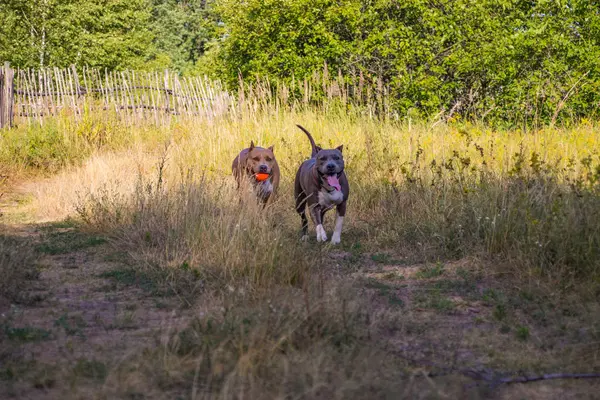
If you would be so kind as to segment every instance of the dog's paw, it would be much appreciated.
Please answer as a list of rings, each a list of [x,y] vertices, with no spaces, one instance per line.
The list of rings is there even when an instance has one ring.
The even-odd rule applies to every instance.
[[[328,239],[326,235],[327,234],[322,234],[324,235],[317,235],[317,242],[326,242]]]
[[[337,234],[334,232],[331,239],[331,244],[339,244],[341,241],[341,236]]]
[[[301,241],[304,242],[308,242],[309,240],[309,235],[304,235],[301,237]]]
[[[327,235],[325,230],[322,225],[318,225],[316,228],[316,236],[317,242],[324,242],[328,240]]]

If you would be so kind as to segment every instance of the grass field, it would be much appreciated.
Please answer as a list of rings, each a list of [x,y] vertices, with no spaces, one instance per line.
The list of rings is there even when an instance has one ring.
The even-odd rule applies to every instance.
[[[375,120],[358,113],[266,110],[213,120],[173,123],[168,128],[126,127],[113,118],[91,115],[77,125],[66,120],[49,121],[42,127],[21,127],[1,133],[0,165],[9,177],[2,188],[3,237],[0,241],[0,267],[7,278],[0,285],[0,397],[43,398],[144,398],[296,398],[300,399],[363,398],[592,398],[600,389],[600,379],[560,379],[507,385],[506,379],[550,373],[600,373],[600,134],[595,124],[585,121],[576,127],[528,132],[504,132],[455,121],[447,124]],[[351,188],[348,212],[340,246],[317,244],[312,225],[310,242],[300,243],[300,219],[293,209],[293,180],[296,167],[310,155],[309,142],[295,124],[306,126],[324,148],[342,144]],[[236,192],[230,170],[232,159],[251,142],[274,147],[283,174],[279,198],[264,211],[251,199]],[[332,233],[333,212],[326,215],[326,230]]]

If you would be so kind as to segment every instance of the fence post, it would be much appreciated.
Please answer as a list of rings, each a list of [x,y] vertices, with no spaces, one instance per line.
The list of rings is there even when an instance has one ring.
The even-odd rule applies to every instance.
[[[4,74],[5,76],[4,68],[0,66],[0,129],[4,128],[5,123],[4,119],[5,115],[4,109],[5,111],[5,106],[4,85]]]
[[[172,115],[170,105],[170,100],[169,91],[170,93],[169,84],[169,70],[165,68],[164,75],[164,87],[166,104],[165,107],[165,113],[167,121],[167,124],[170,124]]]
[[[12,89],[12,82],[10,70],[10,65],[5,62],[4,67],[0,66],[0,128],[9,127],[9,129],[12,124],[12,95],[11,97]]]
[[[14,70],[10,68],[10,64],[5,61],[4,67],[0,67],[0,128],[8,127],[10,128],[13,124],[13,113],[14,91]]]

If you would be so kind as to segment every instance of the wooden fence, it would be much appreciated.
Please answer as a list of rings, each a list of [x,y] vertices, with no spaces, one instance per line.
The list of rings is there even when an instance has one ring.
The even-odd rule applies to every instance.
[[[0,127],[10,127],[13,123],[37,121],[42,124],[46,116],[67,115],[79,117],[85,113],[101,110],[110,110],[127,122],[132,124],[150,119],[159,124],[169,123],[172,116],[180,116],[198,118],[213,118],[227,112],[233,98],[227,91],[222,88],[220,82],[198,77],[183,78],[167,70],[163,72],[141,72],[128,70],[117,72],[102,71],[94,68],[85,68],[79,73],[76,68],[13,69],[6,63],[0,70],[0,108],[1,112]]]
[[[180,77],[171,71],[155,72],[144,72],[128,70],[116,72],[89,68],[78,70],[73,66],[68,68],[13,69],[7,63],[0,67],[0,128],[15,124],[36,122],[43,124],[46,117],[59,115],[80,118],[87,113],[108,111],[130,124],[153,122],[158,125],[168,124],[173,117],[212,119],[230,113],[265,110],[275,110],[317,105],[325,109],[341,104],[345,109],[350,104],[357,105],[372,115],[390,117],[395,113],[390,109],[389,89],[378,76],[365,76],[361,73],[343,76],[339,70],[337,75],[330,75],[326,64],[321,71],[315,71],[310,77],[297,81],[293,79],[287,84],[283,82],[273,82],[259,77],[247,82],[240,79],[235,96],[226,90],[219,81],[196,77]]]

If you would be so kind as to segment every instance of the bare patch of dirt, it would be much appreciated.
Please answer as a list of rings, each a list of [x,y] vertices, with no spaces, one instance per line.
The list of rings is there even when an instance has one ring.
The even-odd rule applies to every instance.
[[[109,274],[126,270],[127,266],[107,260],[112,251],[108,244],[102,243],[73,251],[67,247],[57,254],[45,254],[39,261],[41,272],[39,278],[32,282],[29,290],[38,300],[29,305],[1,303],[0,328],[4,329],[7,346],[1,348],[0,361],[0,398],[57,398],[66,387],[56,381],[63,378],[78,379],[80,373],[76,370],[88,368],[92,371],[83,371],[84,380],[97,373],[102,378],[128,354],[139,352],[154,345],[163,333],[182,328],[190,318],[190,311],[181,309],[175,298],[151,296],[141,288],[116,282]],[[11,234],[27,237],[51,253],[55,250],[47,239],[47,233],[57,234],[73,232],[74,228],[49,229],[45,227],[25,225],[13,227]]]

